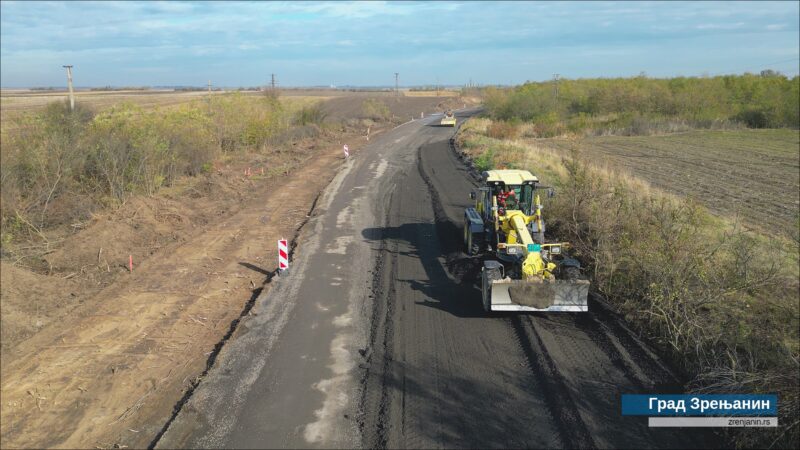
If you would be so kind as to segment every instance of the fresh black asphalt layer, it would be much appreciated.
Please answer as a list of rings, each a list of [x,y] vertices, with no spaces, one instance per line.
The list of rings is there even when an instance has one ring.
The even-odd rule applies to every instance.
[[[349,161],[320,199],[313,215],[299,236],[290,276],[274,279],[270,290],[256,300],[252,316],[244,320],[217,360],[161,438],[157,447],[265,447],[512,448],[595,447],[649,448],[704,447],[707,443],[703,434],[649,429],[645,418],[620,416],[621,393],[672,392],[679,383],[665,365],[598,301],[591,302],[591,313],[533,314],[484,314],[477,282],[482,261],[462,253],[461,222],[475,178],[449,145],[454,129],[434,126],[438,117],[407,123],[373,141],[368,147]],[[461,112],[460,122],[471,112]]]

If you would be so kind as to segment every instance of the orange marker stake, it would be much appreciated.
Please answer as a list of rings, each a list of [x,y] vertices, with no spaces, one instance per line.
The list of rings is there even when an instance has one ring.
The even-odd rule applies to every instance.
[[[131,272],[132,274],[133,266],[132,255],[129,255],[129,272]]]

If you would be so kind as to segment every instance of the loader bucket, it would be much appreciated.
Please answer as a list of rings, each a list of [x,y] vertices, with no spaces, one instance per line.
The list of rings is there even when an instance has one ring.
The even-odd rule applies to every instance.
[[[491,310],[496,311],[564,312],[588,312],[588,293],[590,284],[588,280],[557,280],[550,282],[532,282],[528,281],[504,279],[504,280],[492,280],[490,293],[491,297]]]

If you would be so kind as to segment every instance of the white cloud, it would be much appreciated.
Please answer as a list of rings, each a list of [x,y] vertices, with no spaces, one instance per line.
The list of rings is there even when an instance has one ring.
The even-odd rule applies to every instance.
[[[746,24],[743,22],[738,22],[736,23],[709,23],[699,24],[695,26],[696,29],[703,30],[730,30],[740,28]]]

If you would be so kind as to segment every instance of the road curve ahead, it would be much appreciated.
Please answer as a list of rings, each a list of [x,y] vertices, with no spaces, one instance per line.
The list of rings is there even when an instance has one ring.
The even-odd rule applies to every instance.
[[[290,274],[274,281],[270,291],[256,300],[252,316],[245,320],[220,354],[215,365],[182,408],[156,445],[163,448],[192,447],[262,448],[267,447],[389,447],[393,448],[580,447],[699,447],[707,443],[699,437],[647,428],[646,419],[620,417],[620,393],[671,392],[676,381],[667,368],[613,316],[597,303],[589,314],[487,315],[482,312],[477,281],[481,262],[461,252],[461,217],[474,181],[448,145],[454,129],[435,126],[439,116],[404,124],[381,136],[348,162],[322,196],[300,236]],[[472,113],[464,110],[459,121]]]

